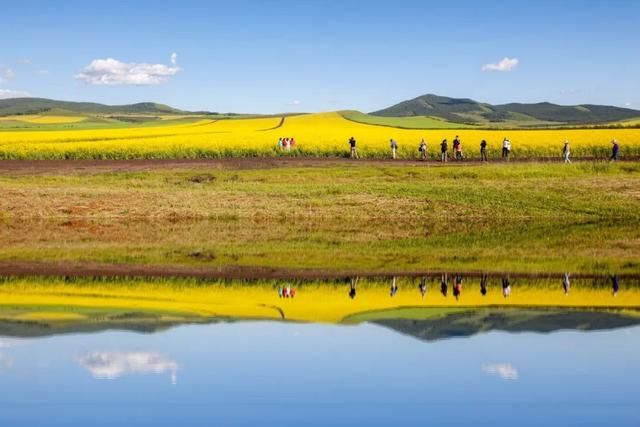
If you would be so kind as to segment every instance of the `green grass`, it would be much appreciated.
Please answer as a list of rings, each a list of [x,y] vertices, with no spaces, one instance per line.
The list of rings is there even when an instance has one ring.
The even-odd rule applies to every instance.
[[[404,129],[458,129],[471,128],[474,126],[451,122],[435,117],[424,116],[406,117],[389,117],[375,116],[355,111],[344,111],[340,113],[345,119],[360,123],[374,125],[392,127]]]
[[[249,169],[187,169],[128,172],[0,176],[0,236],[1,260],[66,261],[184,265],[206,267],[250,266],[335,271],[420,271],[444,269],[467,271],[576,272],[640,272],[640,164],[585,163],[568,165],[552,164],[517,164],[434,168],[414,166],[362,166],[355,164],[349,167]]]

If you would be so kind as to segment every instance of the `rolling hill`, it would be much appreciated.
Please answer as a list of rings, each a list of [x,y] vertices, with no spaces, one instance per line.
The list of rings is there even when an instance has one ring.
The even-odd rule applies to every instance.
[[[439,118],[448,122],[479,125],[492,123],[531,126],[558,125],[591,125],[616,122],[640,117],[640,111],[621,107],[587,104],[572,106],[564,106],[545,102],[529,104],[521,103],[513,103],[498,105],[493,105],[466,98],[453,98],[428,94],[410,100],[404,101],[387,108],[369,113],[373,116],[386,117],[414,117],[423,116]]]
[[[23,115],[41,114],[53,111],[62,111],[79,114],[188,114],[189,112],[183,111],[161,104],[147,102],[125,105],[116,105],[114,106],[96,103],[60,101],[42,98],[14,98],[0,100],[0,116]]]

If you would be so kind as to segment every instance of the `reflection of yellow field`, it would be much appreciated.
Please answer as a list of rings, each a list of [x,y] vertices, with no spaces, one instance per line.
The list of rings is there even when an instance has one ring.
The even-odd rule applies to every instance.
[[[439,292],[439,286],[432,284],[428,290],[426,297],[422,298],[415,283],[399,281],[399,291],[395,297],[390,297],[387,283],[366,282],[358,286],[355,300],[348,297],[349,288],[347,284],[314,283],[297,286],[296,298],[284,299],[278,297],[276,285],[271,283],[196,285],[192,283],[158,283],[142,281],[100,284],[89,282],[81,284],[49,283],[29,281],[11,281],[0,286],[0,301],[3,306],[33,307],[37,318],[46,319],[47,307],[68,307],[68,312],[85,308],[96,308],[170,312],[207,317],[268,318],[281,319],[281,311],[287,320],[333,322],[338,322],[354,314],[370,311],[412,306],[421,307],[518,306],[541,306],[633,308],[640,307],[640,290],[637,286],[624,289],[615,297],[607,286],[595,288],[574,283],[569,295],[565,296],[559,283],[548,282],[525,285],[514,284],[511,297],[504,299],[498,284],[494,283],[486,297],[481,296],[477,283],[464,285],[462,294],[457,302],[450,294],[445,298]],[[52,313],[53,321],[61,313]]]
[[[515,153],[522,155],[559,155],[563,140],[570,139],[574,154],[593,154],[595,149],[606,153],[610,148],[609,140],[616,138],[620,141],[625,153],[630,154],[640,151],[640,129],[511,130],[513,131],[468,129],[452,130],[448,129],[412,130],[362,124],[344,119],[339,113],[331,112],[288,117],[280,128],[280,117],[250,119],[201,121],[194,124],[135,128],[79,130],[15,131],[3,133],[0,148],[4,157],[62,157],[73,152],[77,157],[146,157],[181,157],[251,155],[276,155],[275,147],[278,137],[295,137],[298,148],[307,154],[334,155],[348,151],[347,140],[352,135],[358,140],[358,148],[363,156],[388,155],[390,137],[399,141],[399,155],[406,157],[417,155],[417,147],[422,138],[427,139],[429,152],[435,155],[440,141],[445,138],[452,140],[456,133],[460,135],[465,150],[476,155],[481,139],[487,139],[492,154],[498,153],[503,137],[508,136],[512,141]],[[74,120],[83,118],[63,117],[35,117],[31,120]]]

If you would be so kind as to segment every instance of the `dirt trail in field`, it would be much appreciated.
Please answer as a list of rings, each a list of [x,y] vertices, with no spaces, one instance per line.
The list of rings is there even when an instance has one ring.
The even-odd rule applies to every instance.
[[[0,261],[0,276],[59,276],[92,277],[98,276],[111,277],[183,277],[233,279],[256,279],[305,280],[344,279],[352,277],[371,278],[411,277],[416,278],[428,276],[433,277],[439,277],[443,274],[448,274],[452,280],[454,273],[442,271],[390,271],[337,270],[332,271],[313,269],[297,269],[275,268],[256,266],[237,266],[203,267],[183,265],[106,264],[101,263],[14,261]],[[556,278],[560,280],[563,276],[563,272],[547,273],[523,273],[503,271],[486,273],[475,271],[462,273],[465,278],[478,278],[485,274],[489,277],[498,278],[507,276],[511,278]],[[573,274],[571,278],[609,278],[605,275],[588,274]],[[620,274],[620,279],[640,279],[640,274]]]
[[[256,157],[252,158],[192,159],[152,159],[130,160],[0,160],[0,174],[24,175],[60,173],[93,173],[116,172],[129,172],[180,169],[268,169],[284,167],[313,167],[346,166],[352,167],[375,166],[455,167],[474,166],[480,166],[484,164],[477,160],[466,160],[462,162],[454,162],[442,163],[431,160],[425,161],[400,159],[396,160],[386,159],[368,159],[356,160],[345,158],[288,157]],[[505,165],[523,163],[561,163],[561,158],[519,158],[509,162],[495,161],[488,163]],[[591,157],[571,159],[573,162],[602,160]],[[626,157],[623,161],[639,161],[640,157]]]

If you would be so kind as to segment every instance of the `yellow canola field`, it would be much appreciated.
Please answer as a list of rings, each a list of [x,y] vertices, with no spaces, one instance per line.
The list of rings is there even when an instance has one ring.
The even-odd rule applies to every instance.
[[[559,156],[564,139],[569,139],[574,156],[588,155],[606,156],[610,150],[610,142],[614,137],[621,143],[621,155],[640,155],[640,129],[505,130],[451,129],[412,130],[362,124],[344,119],[339,113],[332,112],[286,117],[281,127],[281,117],[269,118],[201,121],[197,123],[154,127],[82,130],[14,131],[0,132],[0,158],[31,158],[36,159],[59,158],[109,158],[116,159],[139,158],[176,158],[296,155],[343,156],[349,152],[347,141],[352,135],[358,142],[358,151],[362,157],[387,157],[389,153],[389,138],[398,140],[400,157],[416,158],[418,145],[422,137],[427,140],[430,157],[436,157],[440,141],[446,137],[450,142],[456,135],[460,136],[467,157],[478,157],[479,142],[484,138],[489,142],[489,157],[499,157],[502,138],[508,137],[512,142],[514,156]],[[291,153],[277,151],[276,145],[278,137],[295,137],[297,144]]]
[[[44,116],[38,115],[20,115],[16,116],[6,116],[1,118],[0,120],[5,121],[17,121],[35,124],[58,124],[77,123],[86,120],[86,117],[82,116],[67,116],[45,115]]]
[[[429,286],[426,296],[422,297],[415,283],[398,279],[399,291],[393,298],[389,294],[389,283],[381,281],[358,283],[356,298],[350,299],[348,284],[309,283],[293,285],[297,292],[294,298],[279,298],[277,288],[287,283],[260,282],[249,284],[236,284],[222,283],[202,285],[145,281],[73,284],[58,282],[51,283],[28,280],[5,283],[0,286],[0,319],[3,307],[34,307],[35,313],[21,316],[25,319],[71,320],[75,309],[88,309],[93,308],[171,313],[207,318],[216,317],[281,319],[332,323],[345,321],[352,317],[374,311],[412,307],[433,308],[461,308],[494,306],[515,307],[519,306],[630,309],[640,308],[640,290],[637,286],[623,287],[615,297],[608,286],[593,287],[574,280],[570,293],[565,295],[559,282],[548,281],[531,285],[514,283],[510,297],[504,299],[498,279],[491,279],[487,296],[480,295],[478,281],[465,281],[459,300],[453,299],[451,287],[446,298],[439,291],[439,285],[433,281]],[[55,312],[50,307],[64,307],[66,312]]]

